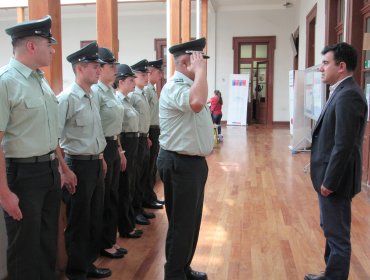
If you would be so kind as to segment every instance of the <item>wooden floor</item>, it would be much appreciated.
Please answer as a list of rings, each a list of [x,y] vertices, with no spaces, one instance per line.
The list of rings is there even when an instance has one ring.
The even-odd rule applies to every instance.
[[[309,153],[292,155],[288,148],[290,139],[289,130],[284,128],[276,129],[266,128],[262,126],[223,128],[224,142],[216,147],[212,155],[208,157],[209,173],[206,189],[204,213],[199,242],[192,265],[194,269],[207,272],[210,280],[268,280],[288,280],[303,279],[304,274],[320,272],[324,269],[323,253],[324,249],[324,240],[319,224],[319,215],[317,197],[312,188],[309,176],[303,172],[303,167],[309,160]],[[101,258],[97,261],[97,265],[111,268],[114,274],[108,279],[126,280],[163,280],[164,246],[167,224],[165,210],[155,210],[156,217],[150,226],[142,226],[145,232],[141,239],[119,239],[119,244],[128,249],[129,253],[124,259],[116,260]],[[370,279],[370,205],[364,192],[353,199],[352,251],[350,279],[355,280]],[[157,192],[163,197],[163,187],[158,183]]]

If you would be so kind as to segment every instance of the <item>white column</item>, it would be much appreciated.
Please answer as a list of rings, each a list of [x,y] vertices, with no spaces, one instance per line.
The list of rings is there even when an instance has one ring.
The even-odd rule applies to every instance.
[[[201,22],[201,15],[202,17],[201,8],[201,0],[196,0],[196,37],[197,39],[201,37],[201,27],[202,29]]]

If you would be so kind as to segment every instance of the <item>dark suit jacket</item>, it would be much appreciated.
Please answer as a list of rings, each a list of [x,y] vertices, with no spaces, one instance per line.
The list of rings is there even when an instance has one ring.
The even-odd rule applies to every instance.
[[[351,198],[361,191],[362,159],[362,145],[365,126],[367,119],[367,104],[363,93],[351,76],[345,80],[336,88],[320,116],[312,133],[311,168],[311,180],[316,191],[320,193],[320,189],[321,185],[333,191],[338,195]]]

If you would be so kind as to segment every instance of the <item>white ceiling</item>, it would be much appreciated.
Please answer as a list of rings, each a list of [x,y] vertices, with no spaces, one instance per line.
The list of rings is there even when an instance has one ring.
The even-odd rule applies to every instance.
[[[216,9],[228,7],[228,8],[235,7],[256,7],[260,6],[281,7],[284,3],[289,2],[294,4],[295,0],[210,0],[212,6]],[[28,0],[11,0],[13,1],[5,0],[0,0],[0,8],[11,8],[19,6],[28,6]],[[96,0],[60,0],[62,5],[65,5],[77,3],[81,4],[94,3]],[[166,0],[118,0],[118,2],[166,2]]]
[[[220,10],[247,9],[259,9],[257,8],[266,9],[274,9],[285,8],[284,4],[289,3],[293,4],[297,1],[295,0],[210,0],[210,1],[216,10]]]
[[[210,0],[211,9],[212,8],[217,11],[234,11],[257,10],[268,10],[285,9],[284,4],[288,1],[284,0]],[[119,14],[163,14],[166,10],[166,0],[118,0],[119,4]],[[95,5],[90,5],[96,0],[61,0],[63,17],[88,16],[95,13]],[[14,7],[23,5],[27,7],[28,3],[28,0],[0,0],[0,21],[12,19],[16,17],[16,11]],[[287,0],[294,5],[299,0]],[[193,10],[195,10],[195,0],[192,3]],[[69,5],[72,3],[78,3],[81,5]],[[26,9],[26,14],[28,13],[28,9]]]

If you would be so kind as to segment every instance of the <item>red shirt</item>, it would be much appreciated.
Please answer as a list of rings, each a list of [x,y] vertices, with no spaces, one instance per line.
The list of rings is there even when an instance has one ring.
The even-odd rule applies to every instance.
[[[210,100],[211,104],[210,109],[212,114],[222,114],[222,105],[218,103],[219,99],[215,94]]]

